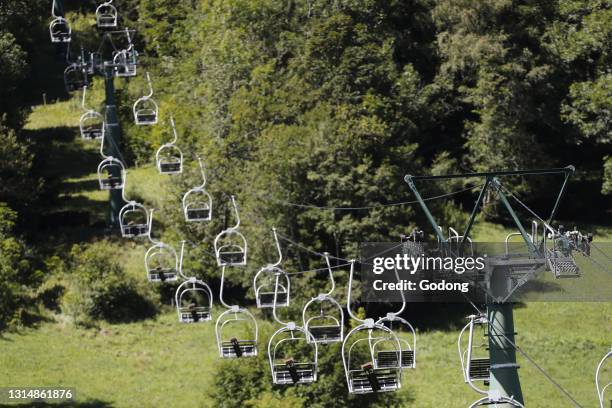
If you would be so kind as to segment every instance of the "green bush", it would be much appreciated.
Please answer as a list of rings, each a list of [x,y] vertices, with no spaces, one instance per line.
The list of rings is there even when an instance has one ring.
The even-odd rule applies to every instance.
[[[23,241],[14,235],[14,230],[17,214],[5,204],[0,202],[0,330],[27,322],[28,318],[37,314],[37,304],[33,296],[34,288],[38,286],[42,280],[42,272],[36,269],[34,259]]]
[[[138,287],[138,283],[126,274],[124,267],[117,257],[117,247],[106,241],[101,241],[93,244],[73,247],[70,256],[68,271],[65,275],[66,290],[62,299],[61,310],[72,319],[75,324],[87,326],[92,325],[97,320],[105,320],[111,322],[128,322],[154,316],[157,312],[155,302],[149,293]]]

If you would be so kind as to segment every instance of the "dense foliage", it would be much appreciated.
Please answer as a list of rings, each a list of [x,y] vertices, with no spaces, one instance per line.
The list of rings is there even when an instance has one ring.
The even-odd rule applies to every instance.
[[[194,169],[174,183],[175,195],[167,198],[163,215],[175,236],[197,237],[209,245],[216,232],[232,222],[228,194],[236,194],[243,214],[243,228],[252,244],[254,260],[266,263],[271,241],[254,237],[268,237],[271,225],[279,226],[283,233],[316,249],[326,249],[338,256],[355,256],[357,242],[393,239],[426,221],[410,206],[392,206],[363,210],[337,211],[286,204],[303,203],[333,207],[358,207],[409,200],[413,198],[402,179],[405,174],[577,165],[579,180],[588,180],[592,215],[606,208],[608,185],[610,141],[609,110],[612,100],[609,87],[610,9],[608,2],[575,0],[514,2],[509,0],[484,1],[364,0],[279,2],[270,0],[200,1],[138,0],[136,21],[143,43],[146,69],[151,71],[163,118],[176,117],[180,135],[179,141]],[[182,193],[200,182],[194,163],[195,155],[203,156],[209,175],[208,187],[215,195],[216,220],[205,228],[185,225],[176,207]],[[140,164],[151,160],[155,148],[171,137],[168,125],[145,130],[130,125],[130,101],[142,93],[144,84],[137,79],[121,93],[128,156]],[[534,202],[548,202],[558,185],[553,181],[512,180],[518,189],[529,193]],[[464,217],[463,204],[474,200],[459,197],[455,202],[432,204],[448,225],[457,225]],[[425,197],[462,188],[462,184],[423,185]],[[585,216],[584,207],[575,204],[560,215],[568,220]],[[293,259],[301,267],[309,267],[307,256],[292,251]],[[494,207],[487,211],[488,216],[499,217]]]

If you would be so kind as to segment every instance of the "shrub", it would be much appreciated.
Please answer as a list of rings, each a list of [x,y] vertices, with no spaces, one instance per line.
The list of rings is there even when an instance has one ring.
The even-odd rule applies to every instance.
[[[111,322],[125,322],[137,320],[154,316],[156,312],[155,302],[151,299],[150,295],[140,288],[135,280],[127,275],[123,266],[117,256],[117,248],[105,240],[94,244],[79,246],[74,246],[71,252],[69,270],[65,275],[66,290],[63,296],[61,308],[66,315],[70,316],[75,324],[87,326],[91,325],[97,320],[105,320]]]

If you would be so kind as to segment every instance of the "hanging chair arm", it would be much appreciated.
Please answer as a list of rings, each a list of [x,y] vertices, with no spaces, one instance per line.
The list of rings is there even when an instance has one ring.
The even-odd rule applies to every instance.
[[[225,280],[225,276],[226,266],[223,266],[221,275],[220,286],[219,299],[221,304],[228,309],[232,309],[232,306],[231,306],[224,301],[223,294]]]
[[[282,252],[279,241],[277,231],[275,227],[273,227],[272,230],[278,255],[278,261],[270,266],[274,267],[278,266],[281,264],[282,260]]]
[[[178,138],[178,135],[176,130],[175,123],[173,116],[170,117],[170,122],[173,133],[174,138],[173,139],[169,144],[169,145],[173,145],[177,142]]]
[[[357,321],[361,323],[365,323],[365,320],[359,318],[352,312],[351,305],[352,286],[354,271],[355,260],[353,259],[349,261],[350,263],[350,267],[348,287],[347,298],[347,311],[350,317]]]
[[[324,254],[329,274],[329,278],[330,280],[331,286],[330,290],[326,293],[327,296],[331,296],[335,289],[335,281],[332,270],[329,257],[331,255],[327,252],[324,252]]]
[[[149,217],[149,221],[147,237],[152,244],[159,244],[162,242],[153,239],[152,236],[153,215],[153,214],[155,210],[156,209],[151,209]]]
[[[230,229],[236,230],[239,228],[240,224],[240,217],[234,194],[231,197],[232,204],[233,206],[236,219],[236,225]]]
[[[146,72],[147,84],[148,82],[149,90],[149,94],[145,97],[150,98],[153,96],[153,92],[152,81],[151,81],[149,72]]]
[[[200,170],[202,177],[202,183],[199,187],[202,189],[204,189],[206,185],[207,180],[206,178],[205,169],[202,161],[200,157],[198,155],[197,158],[199,164]]]
[[[393,314],[397,316],[400,315],[405,310],[406,306],[406,300],[403,288],[401,291],[400,289],[400,293],[402,300],[402,304],[400,308],[397,312],[396,312]],[[395,272],[395,274],[398,284],[401,283],[397,269],[398,268],[394,268]]]
[[[122,197],[123,201],[128,202],[132,201],[128,199],[126,194],[127,190],[127,176],[128,174],[127,169],[124,168],[122,171],[123,183],[122,193]]]

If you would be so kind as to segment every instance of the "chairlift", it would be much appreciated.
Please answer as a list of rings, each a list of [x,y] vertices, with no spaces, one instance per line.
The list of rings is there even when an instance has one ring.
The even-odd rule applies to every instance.
[[[101,190],[115,190],[124,189],[127,171],[122,161],[111,156],[107,156],[104,152],[104,144],[105,138],[102,136],[100,146],[100,153],[103,159],[99,164],[97,170],[99,185]]]
[[[120,209],[119,216],[119,220],[122,237],[127,238],[145,237],[149,235],[149,231],[151,227],[151,218],[146,208],[141,204],[133,200],[129,200],[126,198],[127,170],[124,173],[124,186],[122,190],[122,197],[126,204]]]
[[[153,89],[149,73],[147,71],[146,75],[149,88],[149,93],[138,99],[136,101],[133,106],[133,113],[136,125],[155,125],[158,121],[158,104],[152,99],[153,93]]]
[[[211,320],[211,316],[213,297],[212,291],[208,285],[195,277],[191,277],[180,285],[177,289],[175,296],[175,300],[179,322],[184,323],[201,323]]]
[[[113,59],[113,63],[115,72],[115,76],[120,77],[135,77],[137,74],[137,68],[138,52],[135,50],[130,38],[128,29],[126,27],[126,34],[128,38],[129,46],[125,49],[114,52]]]
[[[253,278],[253,285],[257,307],[262,308],[285,307],[289,306],[290,290],[291,286],[289,277],[279,266],[282,261],[282,253],[276,230],[276,228],[272,228],[274,238],[278,256],[278,260],[273,264],[269,264],[260,269]],[[276,277],[278,274],[282,275],[284,282],[279,284],[276,288]]]
[[[318,344],[306,330],[292,322],[284,322],[279,319],[276,313],[276,307],[279,284],[279,279],[282,272],[277,272],[275,282],[275,298],[273,304],[273,316],[276,321],[282,325],[271,337],[268,343],[268,356],[274,384],[283,385],[309,384],[317,381],[318,363]]]
[[[236,225],[225,230],[218,234],[214,241],[214,248],[218,266],[245,266],[247,262],[247,241],[243,234],[238,230],[240,225],[240,218],[235,198],[232,194],[231,199],[235,214],[236,220]]]
[[[71,41],[71,28],[69,22],[65,18],[61,17],[55,17],[51,22],[49,26],[50,38],[52,43],[67,43]]]
[[[256,356],[258,351],[258,327],[256,319],[246,308],[242,308],[237,305],[228,305],[223,298],[223,291],[225,279],[225,267],[223,267],[221,276],[220,291],[219,299],[221,304],[227,308],[218,318],[215,325],[215,330],[218,349],[221,358],[238,358]]]
[[[113,28],[117,27],[117,23],[118,17],[117,9],[111,4],[113,0],[108,0],[101,4],[97,7],[95,12],[96,18],[96,23],[98,28]]]
[[[599,362],[596,370],[595,379],[596,387],[600,408],[605,408],[605,393],[607,388],[612,385],[612,381],[608,382],[604,386],[600,381],[600,377],[602,369],[607,359],[612,356],[612,348]]]
[[[325,257],[331,284],[330,292],[322,293],[308,301],[304,307],[302,314],[303,326],[313,340],[318,343],[331,343],[342,342],[344,338],[344,313],[342,308],[338,302],[331,296],[335,288],[335,283],[329,259],[329,254],[325,252]],[[318,305],[318,313],[312,313],[309,309],[315,309]]]
[[[148,235],[149,239],[153,245],[147,251],[144,258],[145,268],[149,282],[159,282],[174,281],[178,280],[179,263],[179,259],[177,254],[173,247],[162,242],[153,240],[151,236],[153,220],[153,210],[151,210]],[[181,265],[182,261],[184,248],[184,242],[183,241],[181,251]]]
[[[125,184],[125,168],[123,164],[119,159],[110,156],[104,158],[99,164],[97,170],[99,185],[101,190],[116,190],[123,189]]]
[[[104,137],[105,126],[104,118],[100,113],[95,111],[96,110],[86,108],[85,103],[85,99],[87,90],[87,86],[83,86],[82,107],[85,111],[80,118],[79,123],[79,128],[82,139],[86,139],[90,140],[95,139],[100,139]]]
[[[406,320],[400,316],[404,311],[406,307],[405,293],[401,290],[402,304],[399,310],[382,317],[376,321],[376,324],[388,327],[397,338],[402,347],[396,349],[394,340],[388,336],[383,336],[371,343],[372,354],[374,357],[373,362],[374,368],[394,368],[398,367],[403,369],[416,367],[416,332],[412,325]],[[412,342],[399,334],[407,330],[410,335]],[[395,276],[399,284],[400,281],[398,271],[395,269]]]
[[[416,333],[412,325],[406,320],[394,313],[389,313],[384,317],[381,318],[375,323],[389,327],[398,338],[401,346],[400,350],[395,348],[395,343],[384,338],[376,341],[372,344],[372,348],[374,356],[374,366],[377,368],[384,368],[399,367],[403,369],[416,367]],[[399,327],[406,328],[410,334],[411,332],[412,342],[398,335]]]
[[[182,199],[182,204],[184,216],[187,222],[193,222],[210,221],[212,218],[212,196],[205,190],[206,178],[204,168],[201,160],[198,156],[198,161],[202,176],[203,181],[201,185],[193,188],[184,195]]]
[[[178,137],[173,116],[170,120],[174,138],[170,143],[163,144],[156,152],[156,165],[159,173],[168,175],[173,174],[178,174],[182,173],[183,161],[183,152],[175,144]]]
[[[548,224],[543,222],[543,248],[547,263],[548,268],[553,274],[555,278],[576,278],[581,276],[580,270],[576,262],[572,253],[573,248],[572,241],[565,233],[563,226],[559,226],[559,230],[555,230]],[[537,222],[535,228],[537,232]]]
[[[86,70],[80,61],[76,63],[71,63],[64,71],[64,80],[66,91],[70,93],[81,89],[88,85],[88,79]]]
[[[449,241],[451,252],[453,247],[453,242],[457,243],[456,244],[456,255],[460,254],[461,250],[461,245],[464,240],[464,236],[459,234],[454,228],[450,227],[448,229],[449,232],[448,237],[448,243]],[[469,247],[470,257],[474,255],[473,243],[472,239],[468,235],[465,239]]]
[[[51,12],[53,19],[50,23],[49,27],[50,37],[52,43],[67,43],[71,41],[71,27],[68,21],[63,17],[55,14],[56,6],[56,1],[54,0],[52,4],[52,8]]]
[[[474,381],[483,381],[485,386],[488,386],[490,379],[490,359],[488,353],[488,321],[483,313],[478,315],[472,315],[468,317],[469,321],[461,331],[458,338],[458,349],[464,382],[468,384],[476,391],[483,394],[487,394],[487,391],[480,388],[474,384]],[[485,339],[483,342],[475,341],[474,336],[478,327],[482,328],[482,335]],[[463,337],[467,330],[467,347],[464,348],[463,341]],[[476,356],[474,355],[480,351],[480,355]]]
[[[349,316],[361,323],[347,334],[342,344],[342,360],[349,393],[356,394],[362,394],[397,391],[401,386],[401,380],[402,370],[398,365],[384,368],[375,366],[374,350],[372,346],[377,343],[382,347],[381,341],[390,342],[395,350],[401,350],[401,344],[394,332],[384,325],[376,323],[373,319],[369,318],[364,320],[355,316],[351,309],[351,295],[355,260],[351,260],[347,301],[347,309]]]

